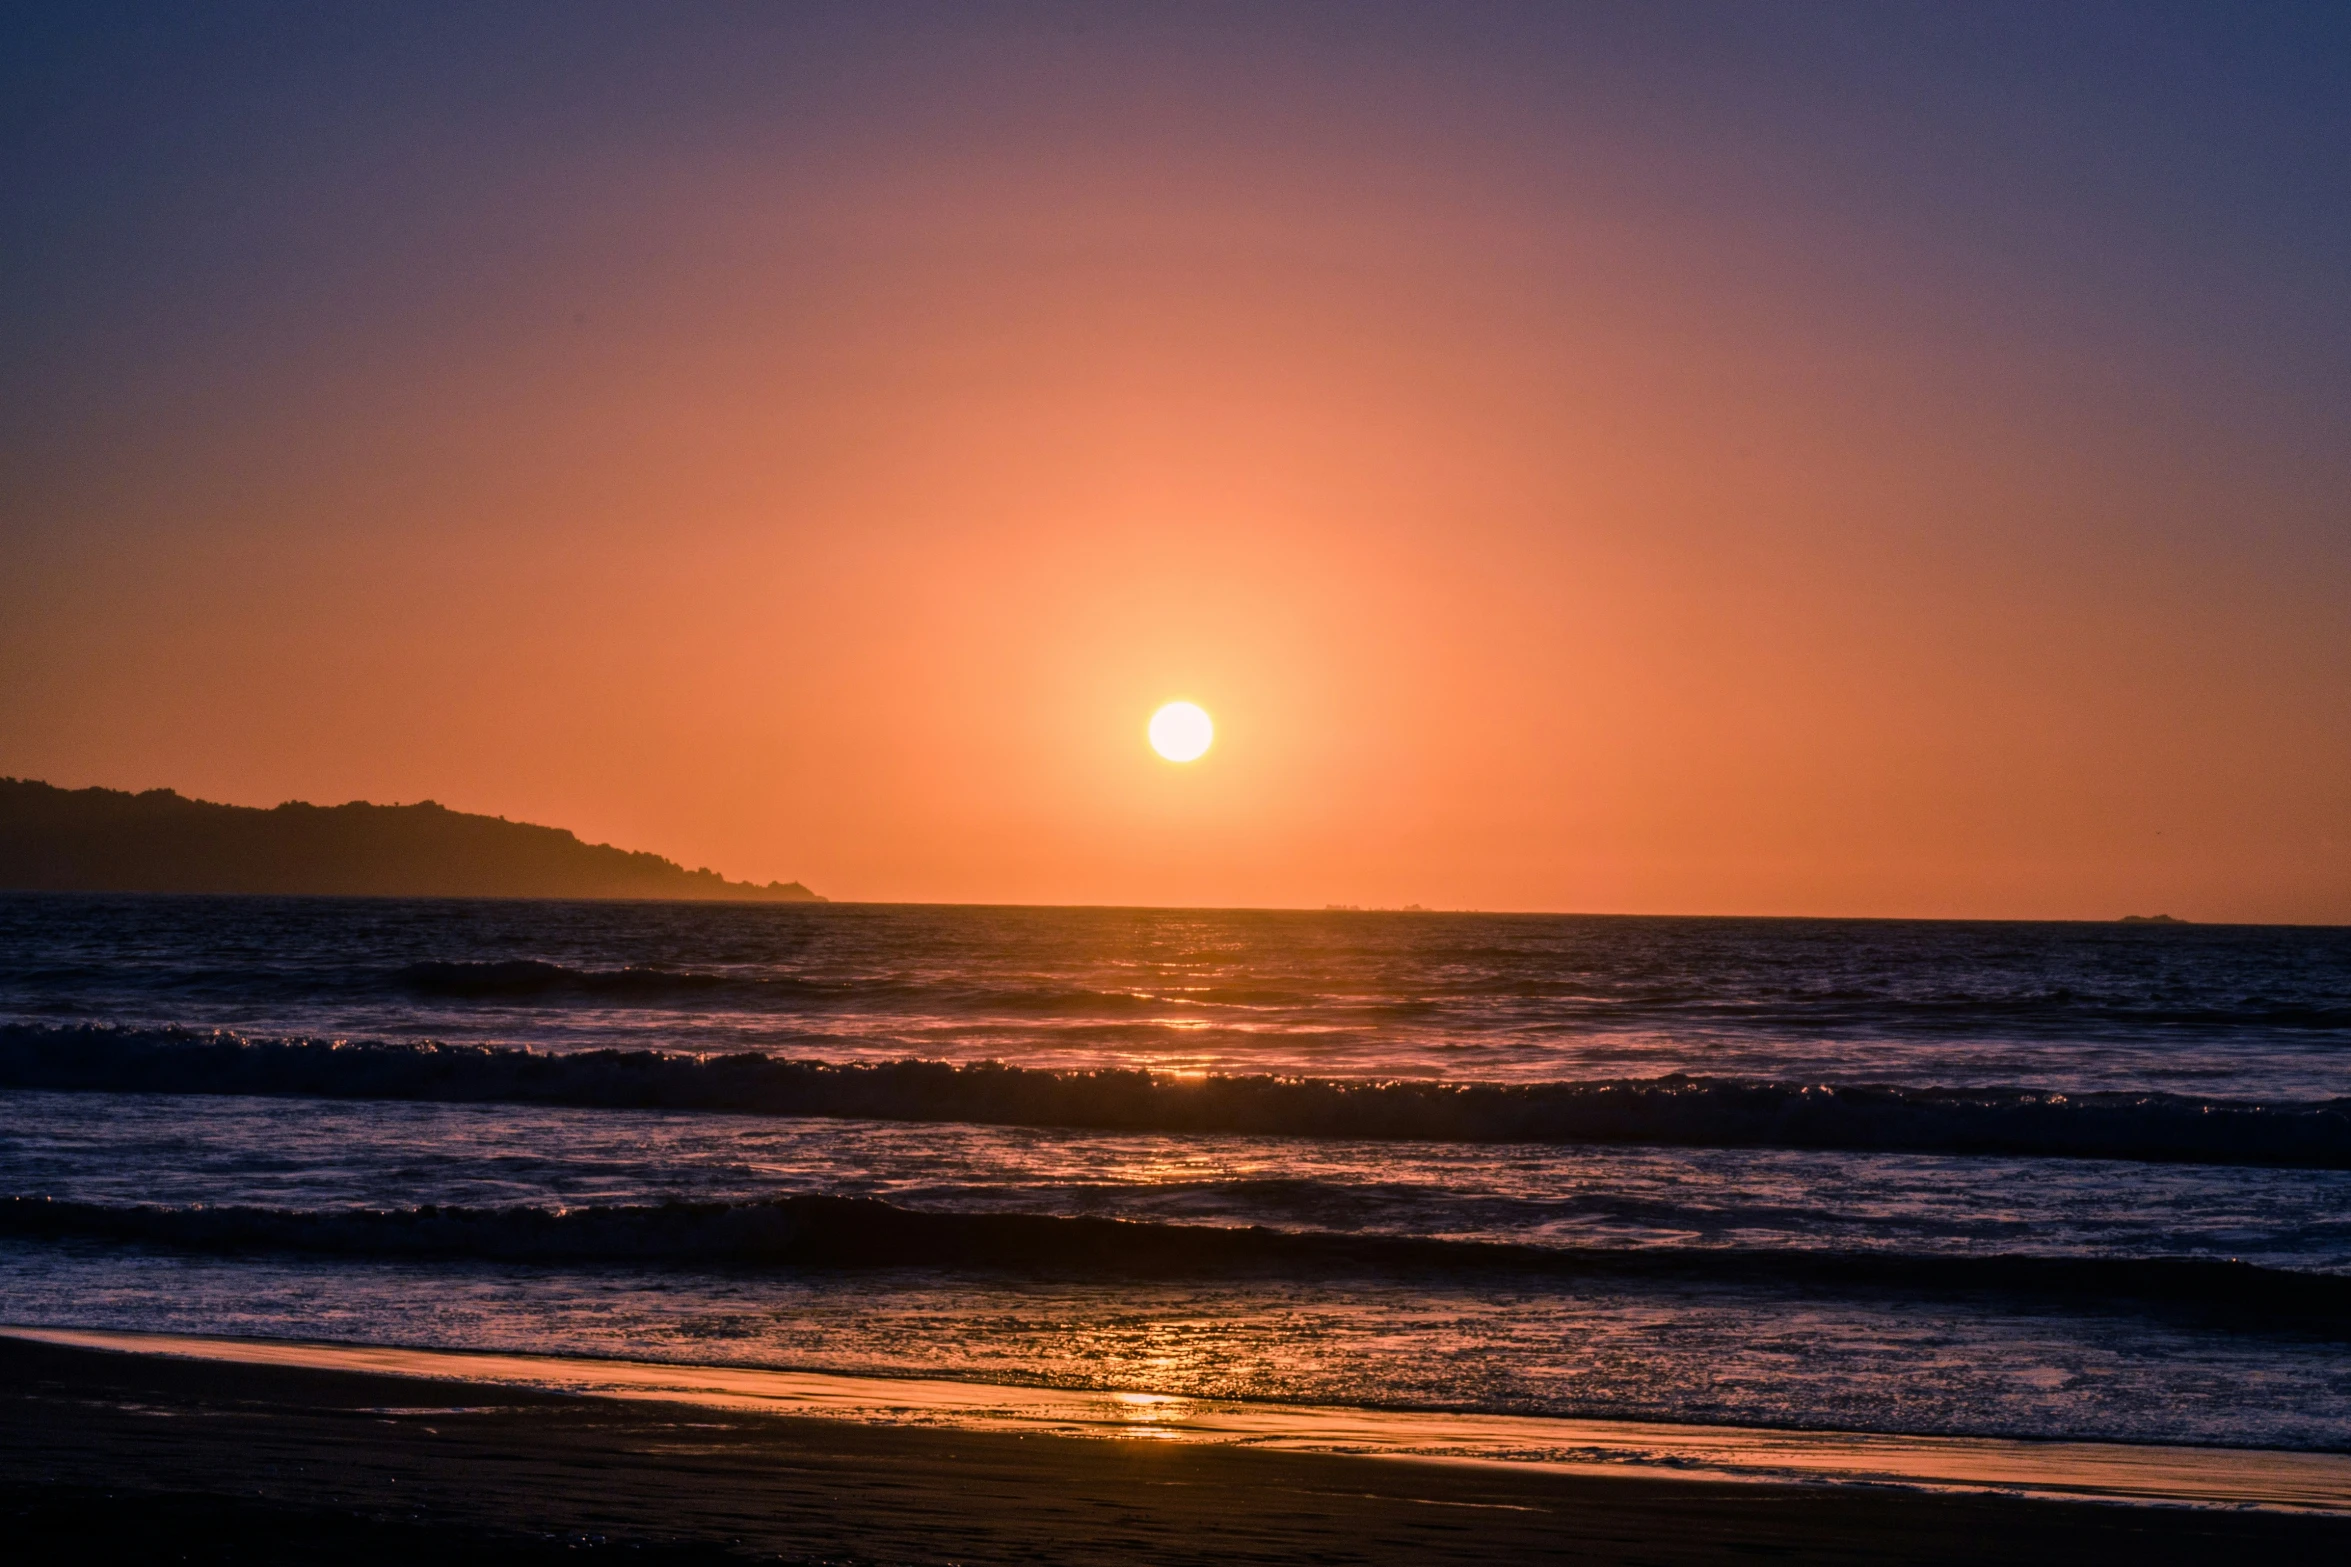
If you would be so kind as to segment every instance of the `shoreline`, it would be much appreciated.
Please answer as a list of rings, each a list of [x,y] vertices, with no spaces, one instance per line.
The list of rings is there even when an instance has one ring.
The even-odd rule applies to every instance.
[[[0,1520],[17,1561],[158,1560],[240,1564],[512,1563],[605,1556],[638,1562],[1031,1563],[1314,1561],[1389,1567],[1428,1563],[1544,1562],[1700,1567],[1778,1556],[1825,1564],[2132,1561],[2140,1566],[2339,1558],[2351,1544],[2351,1516],[2254,1508],[2132,1506],[1877,1484],[1795,1484],[1518,1463],[1381,1458],[1216,1441],[1121,1440],[940,1425],[883,1424],[647,1397],[603,1396],[488,1382],[0,1338]]]
[[[473,1386],[557,1396],[683,1406],[732,1414],[1022,1437],[1203,1446],[1644,1481],[1674,1479],[1749,1486],[1872,1487],[2107,1503],[2308,1513],[2351,1518],[2351,1453],[1694,1425],[1588,1418],[1477,1414],[1204,1399],[1156,1394],[716,1365],[276,1339],[0,1324],[0,1342],[249,1368],[401,1378],[432,1386]]]

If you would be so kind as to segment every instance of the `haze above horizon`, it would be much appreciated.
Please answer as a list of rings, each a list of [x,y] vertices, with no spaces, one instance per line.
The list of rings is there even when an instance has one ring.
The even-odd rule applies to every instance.
[[[1996,917],[2351,923],[2351,12],[2320,6],[1009,7],[808,5],[785,12],[528,4],[323,13],[277,5],[91,7],[8,19],[0,88],[0,774],[247,803],[428,798],[852,900]],[[1178,699],[1212,714],[1214,745],[1171,763],[1144,726]]]

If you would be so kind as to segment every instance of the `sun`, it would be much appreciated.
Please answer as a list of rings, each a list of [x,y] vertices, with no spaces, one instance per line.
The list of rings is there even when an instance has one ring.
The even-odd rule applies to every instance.
[[[1214,726],[1209,714],[1196,704],[1186,701],[1176,701],[1164,705],[1153,714],[1148,727],[1149,743],[1160,756],[1170,761],[1184,763],[1196,760],[1209,749],[1214,737]]]

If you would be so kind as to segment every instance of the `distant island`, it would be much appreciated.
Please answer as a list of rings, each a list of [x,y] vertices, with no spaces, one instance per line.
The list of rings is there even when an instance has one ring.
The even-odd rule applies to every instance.
[[[2153,915],[2128,915],[2121,917],[2120,923],[2175,925],[2190,923],[2168,914],[2155,914]]]
[[[267,810],[191,800],[165,788],[136,793],[98,788],[67,790],[36,781],[0,777],[0,889],[10,890],[826,902],[798,882],[757,884],[729,881],[707,868],[691,870],[658,855],[584,843],[568,830],[449,810],[435,803],[380,806],[361,802],[325,807],[292,801]]]

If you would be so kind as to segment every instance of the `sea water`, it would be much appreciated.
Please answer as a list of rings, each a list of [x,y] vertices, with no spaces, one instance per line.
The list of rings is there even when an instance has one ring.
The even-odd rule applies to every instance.
[[[1861,1430],[2351,1448],[2351,930],[2236,927],[1123,910],[0,895],[0,1321],[647,1358],[1318,1403]]]

